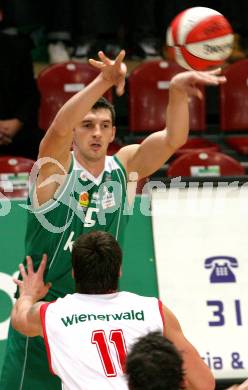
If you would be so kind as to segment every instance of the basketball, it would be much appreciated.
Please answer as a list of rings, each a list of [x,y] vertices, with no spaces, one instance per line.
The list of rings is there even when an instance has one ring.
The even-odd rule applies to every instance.
[[[221,66],[232,52],[233,41],[234,37],[232,27],[226,18],[219,12],[210,8],[202,7],[192,7],[181,12],[173,19],[167,31],[167,45],[174,60],[182,67],[189,70],[206,70]]]

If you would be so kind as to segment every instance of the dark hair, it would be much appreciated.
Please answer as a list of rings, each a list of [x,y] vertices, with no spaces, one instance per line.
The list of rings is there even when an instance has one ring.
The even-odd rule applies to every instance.
[[[102,231],[97,231],[80,235],[73,244],[72,255],[72,263],[76,285],[76,291],[80,293],[91,294],[100,294],[109,293],[117,290],[118,286],[118,282],[122,260],[122,254],[121,249],[117,241],[110,233]]]
[[[106,98],[102,97],[100,97],[92,107],[92,110],[102,109],[106,109],[110,111],[112,120],[112,125],[115,125],[116,117],[115,109],[114,107]]]
[[[141,337],[133,346],[127,357],[126,364],[126,373],[130,390],[178,390],[183,389],[183,380],[184,376],[183,367],[183,360],[180,354],[171,342],[167,339],[159,332],[150,332],[145,336]]]

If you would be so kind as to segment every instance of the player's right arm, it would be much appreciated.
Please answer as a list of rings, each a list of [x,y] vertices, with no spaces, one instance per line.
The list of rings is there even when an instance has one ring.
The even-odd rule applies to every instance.
[[[198,352],[194,347],[185,337],[182,331],[180,324],[175,316],[167,307],[163,306],[163,310],[165,318],[165,322],[164,335],[172,342],[173,342],[177,349],[181,352],[184,363],[185,377],[185,384],[187,390],[214,390],[215,386],[215,380],[212,373],[208,367],[203,361],[200,356]]]
[[[72,97],[64,104],[58,112],[40,144],[38,159],[50,157],[56,162],[49,162],[44,164],[44,159],[42,162],[37,183],[36,193],[40,204],[45,202],[52,198],[59,185],[53,182],[44,187],[40,187],[40,184],[53,175],[57,174],[66,176],[70,166],[71,160],[71,149],[73,138],[73,129],[78,126],[84,117],[90,110],[96,101],[110,88],[115,84],[118,95],[121,95],[124,91],[126,67],[123,61],[126,52],[122,50],[115,60],[111,60],[106,57],[103,52],[99,52],[99,57],[101,61],[90,60],[90,63],[101,71],[99,75],[87,86]]]
[[[246,380],[242,383],[239,385],[237,385],[237,384],[230,387],[225,390],[248,390],[248,379]]]

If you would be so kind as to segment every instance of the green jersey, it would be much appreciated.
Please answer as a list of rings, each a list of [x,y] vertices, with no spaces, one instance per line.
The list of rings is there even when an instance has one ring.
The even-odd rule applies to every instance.
[[[81,234],[100,229],[112,233],[121,244],[123,238],[123,234],[128,217],[125,213],[126,197],[126,173],[116,157],[106,157],[104,170],[98,178],[94,177],[81,166],[77,162],[73,156],[71,167],[66,179],[55,194],[53,199],[38,208],[33,206],[33,201],[35,194],[31,194],[28,203],[28,215],[25,250],[26,254],[32,256],[36,270],[44,253],[48,254],[48,261],[45,279],[52,282],[52,287],[45,299],[50,301],[75,291],[71,271],[71,253],[73,241]],[[15,389],[24,390],[35,389],[39,390],[46,389],[61,390],[60,380],[49,373],[44,342],[41,337],[25,337],[10,327],[4,366],[0,386],[2,390],[11,390]],[[61,175],[55,175],[47,180],[60,180]]]
[[[106,156],[104,171],[96,178],[80,165],[72,153],[73,158],[69,172],[63,186],[55,194],[54,198],[37,208],[32,205],[33,195],[29,200],[29,208],[27,226],[25,252],[33,258],[34,268],[37,268],[44,253],[48,255],[47,269],[45,279],[53,284],[45,299],[49,301],[65,295],[65,294],[74,292],[74,282],[71,273],[71,252],[73,243],[80,234],[98,230],[108,231],[117,239],[120,245],[123,241],[123,235],[128,218],[128,213],[124,214],[127,203],[126,194],[127,182],[125,170],[119,161],[115,156]]]

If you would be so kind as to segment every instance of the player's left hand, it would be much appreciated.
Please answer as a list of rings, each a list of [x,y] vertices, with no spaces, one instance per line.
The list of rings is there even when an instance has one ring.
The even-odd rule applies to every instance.
[[[176,74],[172,79],[170,83],[170,90],[175,89],[186,93],[191,96],[192,95],[198,96],[199,98],[203,98],[202,92],[199,88],[199,86],[209,85],[218,86],[218,85],[226,82],[226,77],[221,75],[221,68],[209,71],[188,71]]]
[[[26,257],[27,261],[27,269],[26,271],[23,264],[19,264],[19,268],[22,278],[22,280],[17,279],[13,279],[18,286],[19,287],[20,297],[27,296],[31,298],[34,303],[41,299],[46,295],[48,291],[52,284],[50,283],[45,284],[43,279],[44,273],[46,266],[47,260],[47,256],[48,255],[44,254],[38,269],[37,272],[34,272],[32,258],[29,256]]]
[[[120,52],[114,60],[109,59],[102,51],[99,51],[98,54],[100,61],[97,61],[93,59],[89,59],[90,64],[97,68],[101,70],[103,78],[111,83],[111,84],[116,86],[116,92],[120,97],[124,93],[125,83],[125,79],[127,71],[126,65],[123,61],[125,55],[125,51],[121,50]]]

